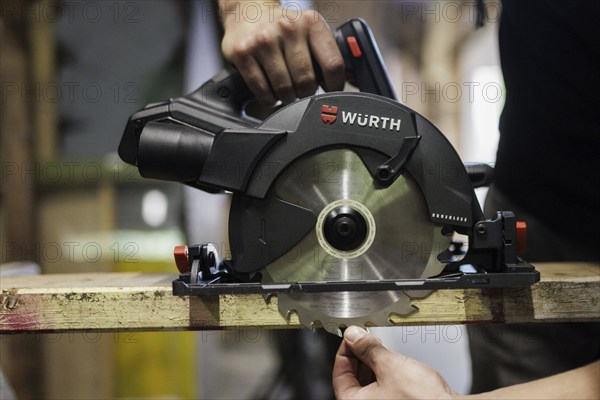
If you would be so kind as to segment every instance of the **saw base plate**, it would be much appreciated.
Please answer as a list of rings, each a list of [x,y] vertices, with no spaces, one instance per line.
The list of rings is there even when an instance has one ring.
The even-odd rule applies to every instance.
[[[466,273],[456,273],[424,279],[410,279],[367,281],[337,281],[287,282],[263,284],[259,282],[234,282],[224,283],[218,278],[209,281],[193,284],[189,282],[190,274],[183,274],[177,279],[173,281],[173,294],[179,296],[208,296],[232,294],[250,294],[273,295],[284,293],[317,293],[351,291],[383,291],[462,289],[522,288],[530,286],[540,281],[540,275],[533,265],[525,263],[510,267],[506,272],[488,273],[484,272]]]

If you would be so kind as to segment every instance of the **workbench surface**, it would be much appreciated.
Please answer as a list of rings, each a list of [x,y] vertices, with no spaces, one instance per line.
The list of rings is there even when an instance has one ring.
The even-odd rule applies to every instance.
[[[60,274],[0,278],[0,333],[37,331],[98,330],[198,330],[253,327],[299,327],[298,318],[293,314],[289,323],[278,313],[276,296],[267,304],[260,295],[229,295],[189,298],[173,296],[171,286],[174,274],[120,273]],[[449,324],[483,322],[600,321],[600,265],[585,263],[540,263],[535,265],[541,274],[541,281],[528,289],[491,289],[439,290],[422,299],[414,299],[413,303],[419,310],[409,316],[392,318],[397,325]]]

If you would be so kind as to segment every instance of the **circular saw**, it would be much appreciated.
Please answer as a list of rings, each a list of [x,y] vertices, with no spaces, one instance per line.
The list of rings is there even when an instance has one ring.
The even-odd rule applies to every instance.
[[[175,295],[215,295],[229,293],[259,293],[266,296],[277,295],[279,310],[286,317],[295,312],[304,326],[321,326],[333,334],[350,325],[388,325],[392,315],[405,315],[415,311],[410,299],[436,289],[476,287],[526,287],[540,280],[538,272],[516,255],[524,243],[525,226],[509,211],[499,211],[493,219],[485,220],[473,188],[489,184],[492,170],[488,165],[465,165],[444,135],[425,118],[397,101],[372,35],[364,20],[352,20],[336,30],[336,38],[351,79],[362,92],[338,92],[310,97],[281,108],[262,122],[245,115],[245,106],[252,97],[237,71],[227,68],[191,95],[149,105],[131,117],[118,150],[122,159],[137,166],[141,176],[181,182],[208,192],[231,191],[233,195],[229,219],[230,258],[221,260],[214,245],[177,246],[174,257],[181,274],[173,284]],[[456,233],[468,236],[468,243],[462,245],[451,240]]]

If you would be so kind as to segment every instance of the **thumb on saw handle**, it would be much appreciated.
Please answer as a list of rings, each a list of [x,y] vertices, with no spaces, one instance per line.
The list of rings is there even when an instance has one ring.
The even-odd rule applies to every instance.
[[[344,60],[347,74],[354,75],[354,83],[360,91],[381,95],[396,100],[396,96],[379,52],[378,46],[366,21],[359,19],[351,19],[336,29],[333,33]],[[194,92],[188,96],[198,101],[206,103],[231,115],[241,118],[245,118],[245,106],[256,98],[246,84],[240,73],[231,64],[227,64],[220,72]],[[311,56],[316,79],[320,85],[323,81],[323,74],[318,62]],[[351,47],[347,38],[352,38],[355,46]],[[360,56],[355,52],[358,45]]]

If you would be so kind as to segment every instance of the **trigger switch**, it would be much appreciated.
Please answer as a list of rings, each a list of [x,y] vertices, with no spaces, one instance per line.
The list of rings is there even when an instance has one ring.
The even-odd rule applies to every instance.
[[[346,40],[350,49],[351,53],[354,58],[358,58],[362,57],[362,52],[357,40],[355,36],[347,36]]]

